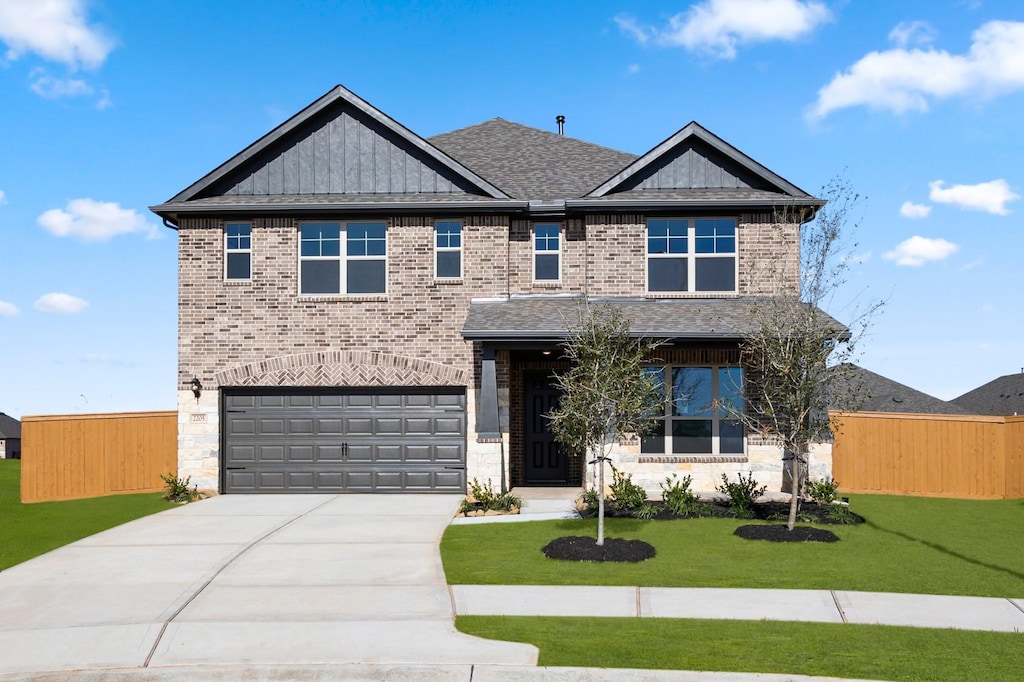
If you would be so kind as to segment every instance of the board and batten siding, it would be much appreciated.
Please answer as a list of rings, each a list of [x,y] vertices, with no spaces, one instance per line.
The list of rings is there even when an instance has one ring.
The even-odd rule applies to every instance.
[[[386,194],[463,194],[467,193],[454,178],[445,176],[441,168],[424,154],[413,149],[375,122],[352,111],[344,109],[332,116],[316,119],[292,135],[278,143],[276,153],[270,161],[256,167],[243,167],[241,174],[233,177],[221,193],[228,195]]]
[[[41,416],[27,416],[22,419],[23,452],[21,476],[21,501],[26,503],[87,498],[109,495],[160,491],[165,487],[160,475],[177,475],[177,411]]]
[[[703,151],[699,146],[687,145],[678,149],[675,156],[652,172],[637,184],[636,189],[650,190],[671,189],[717,189],[722,188],[733,189],[752,188],[751,184],[731,170],[724,167],[710,158],[710,154]]]

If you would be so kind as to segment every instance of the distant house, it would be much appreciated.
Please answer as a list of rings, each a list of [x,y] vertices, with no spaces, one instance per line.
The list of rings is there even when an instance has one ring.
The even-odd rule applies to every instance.
[[[970,414],[1006,416],[1024,415],[1024,370],[1020,373],[1006,375],[993,380],[950,401]]]
[[[0,459],[21,459],[21,426],[20,421],[4,413],[0,412]]]
[[[954,402],[945,401],[897,382],[858,366],[847,365],[852,369],[847,376],[851,384],[850,389],[856,394],[863,397],[858,411],[928,414],[970,414],[971,411]]]

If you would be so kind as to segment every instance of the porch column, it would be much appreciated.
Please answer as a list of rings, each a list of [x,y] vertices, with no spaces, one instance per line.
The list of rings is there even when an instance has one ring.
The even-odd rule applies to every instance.
[[[494,348],[484,345],[482,349],[483,355],[481,373],[481,386],[479,403],[477,415],[477,434],[479,440],[496,440],[501,438],[499,422],[498,400]]]

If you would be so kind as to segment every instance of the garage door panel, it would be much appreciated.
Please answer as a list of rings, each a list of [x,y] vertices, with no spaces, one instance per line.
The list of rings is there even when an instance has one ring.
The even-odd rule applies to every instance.
[[[317,460],[321,462],[345,462],[344,446],[339,443],[337,444],[321,444],[316,446],[317,454]]]
[[[465,394],[456,395],[444,390],[433,393],[428,390],[345,392],[330,393],[297,389],[293,395],[283,391],[261,394],[259,389],[235,394],[229,388],[224,395],[224,492],[465,492]]]

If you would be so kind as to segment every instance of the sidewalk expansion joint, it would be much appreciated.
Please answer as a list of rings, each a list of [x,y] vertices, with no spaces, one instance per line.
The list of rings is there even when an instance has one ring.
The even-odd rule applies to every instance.
[[[848,623],[846,615],[834,590],[829,590],[835,605],[843,623]]]
[[[641,587],[637,586],[635,595],[636,603],[636,617],[643,617],[642,608],[641,591]]]
[[[330,497],[322,503],[268,531],[238,551],[226,561],[169,617],[164,621],[141,668],[148,668],[155,653],[164,636],[169,625],[229,566],[255,546],[276,533],[308,515],[334,500],[337,496]]]
[[[1024,606],[1023,606],[1012,599],[1008,598],[1007,597],[1007,601],[1009,601],[1011,605],[1023,613],[1024,613]]]

